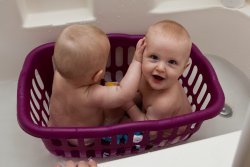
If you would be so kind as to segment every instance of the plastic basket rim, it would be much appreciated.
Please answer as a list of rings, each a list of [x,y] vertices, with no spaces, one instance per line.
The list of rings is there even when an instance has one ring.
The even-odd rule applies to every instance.
[[[156,130],[162,127],[166,127],[170,128],[179,125],[185,125],[190,124],[197,123],[197,119],[200,122],[212,118],[217,115],[222,108],[225,101],[224,93],[219,82],[216,74],[211,64],[203,54],[199,54],[204,57],[203,59],[209,67],[209,73],[215,85],[216,94],[218,98],[214,105],[202,110],[174,117],[159,120],[155,120],[139,121],[127,123],[108,126],[90,127],[45,127],[37,125],[31,119],[27,118],[29,117],[27,113],[23,107],[23,99],[27,98],[22,87],[25,82],[25,75],[28,71],[28,67],[24,65],[32,58],[34,52],[36,52],[45,47],[51,47],[51,45],[54,45],[54,42],[50,42],[41,45],[35,48],[28,54],[26,58],[19,76],[18,84],[17,97],[17,117],[19,125],[24,131],[31,135],[35,137],[44,138],[67,138],[87,136],[96,137],[101,136],[105,133],[111,134],[115,134],[119,132],[130,131],[133,129],[133,131],[138,131],[147,128],[151,130]],[[112,33],[107,35],[110,37],[114,36],[118,37],[135,38],[140,38],[144,35],[135,35],[116,33]],[[201,53],[197,46],[193,43],[192,50]]]

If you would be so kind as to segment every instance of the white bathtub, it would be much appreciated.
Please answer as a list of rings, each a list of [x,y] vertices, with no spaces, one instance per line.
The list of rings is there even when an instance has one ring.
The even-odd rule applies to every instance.
[[[16,119],[16,88],[18,76],[25,57],[28,52],[35,47],[43,43],[54,41],[59,32],[68,24],[76,22],[83,22],[96,24],[108,33],[116,32],[134,34],[143,34],[148,26],[157,20],[166,19],[173,19],[184,25],[190,33],[194,42],[208,58],[214,67],[217,73],[226,97],[226,103],[233,108],[233,116],[229,118],[224,118],[220,116],[204,122],[201,128],[189,141],[196,141],[236,131],[241,130],[250,100],[250,69],[249,65],[250,61],[250,11],[250,4],[238,10],[225,8],[221,5],[219,0],[170,0],[166,1],[158,0],[145,0],[143,5],[138,1],[109,0],[99,1],[81,0],[87,4],[86,9],[82,12],[72,13],[78,17],[70,17],[71,12],[67,13],[67,17],[58,19],[55,15],[54,20],[46,15],[36,6],[37,1],[11,0],[0,0],[0,6],[1,33],[0,42],[0,105],[1,115],[0,120],[1,134],[2,132],[0,155],[6,161],[0,161],[0,166],[14,166],[18,163],[19,167],[28,167],[33,165],[50,167],[55,162],[64,158],[56,157],[47,152],[40,140],[28,135],[19,128]],[[76,0],[75,4],[82,4],[81,1]],[[85,12],[85,17],[79,17]],[[48,7],[52,11],[53,5]],[[50,1],[43,1],[49,4]],[[30,3],[30,6],[25,3]]]

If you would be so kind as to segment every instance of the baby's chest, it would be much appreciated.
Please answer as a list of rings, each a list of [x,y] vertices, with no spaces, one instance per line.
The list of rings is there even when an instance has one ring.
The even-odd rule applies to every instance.
[[[160,97],[154,94],[144,94],[142,97],[142,101],[143,111],[146,112],[155,110],[159,110],[159,108],[163,107],[159,100]]]
[[[167,95],[155,94],[150,94],[143,96],[143,101],[142,99],[143,104],[143,108],[145,112],[150,113],[154,115],[160,115],[163,117],[171,115],[172,112],[175,112],[176,108],[178,108],[178,103],[177,101],[172,99],[171,97]]]

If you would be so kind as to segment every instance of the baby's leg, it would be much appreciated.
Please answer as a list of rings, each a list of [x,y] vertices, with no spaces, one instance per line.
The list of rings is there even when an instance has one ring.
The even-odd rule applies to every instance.
[[[89,146],[93,144],[94,144],[94,139],[86,138],[88,139],[84,139],[84,144],[85,146]],[[78,140],[76,139],[68,139],[68,143],[72,146],[79,146]]]
[[[114,125],[120,123],[123,118],[125,114],[125,111],[120,108],[117,108],[113,109],[109,109],[104,111],[104,125]]]

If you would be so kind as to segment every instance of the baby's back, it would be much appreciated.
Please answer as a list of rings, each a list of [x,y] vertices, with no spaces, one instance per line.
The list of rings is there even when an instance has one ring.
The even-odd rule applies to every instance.
[[[54,77],[51,99],[50,100],[50,108],[49,106],[50,113],[49,126],[64,127],[68,127],[91,126],[98,126],[103,124],[103,111],[95,105],[94,106],[87,97],[87,92],[82,88],[73,88],[70,84],[66,83],[64,79],[58,75]]]

